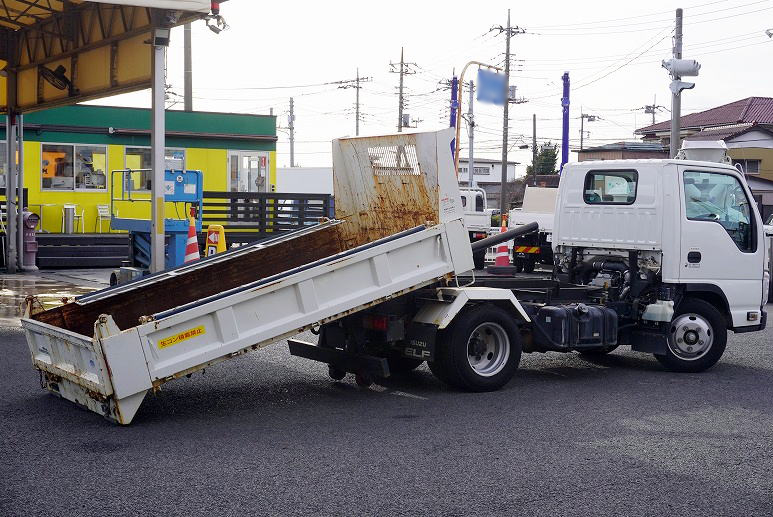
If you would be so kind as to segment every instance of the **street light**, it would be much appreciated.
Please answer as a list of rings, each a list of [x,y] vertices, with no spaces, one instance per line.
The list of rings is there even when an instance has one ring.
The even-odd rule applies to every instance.
[[[457,102],[456,108],[457,112],[457,120],[455,146],[455,171],[458,178],[460,137],[461,123],[459,122],[461,119],[462,97],[464,81],[463,81],[465,72],[470,65],[476,65],[501,72],[501,68],[488,64],[477,61],[469,61],[463,68],[459,80],[459,84]],[[474,166],[471,162],[468,166],[472,169]]]

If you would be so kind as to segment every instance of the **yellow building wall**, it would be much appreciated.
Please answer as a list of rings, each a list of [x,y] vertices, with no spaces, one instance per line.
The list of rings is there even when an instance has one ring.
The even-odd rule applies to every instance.
[[[761,148],[733,148],[728,150],[728,156],[735,160],[740,160],[744,159],[749,160],[760,160],[760,173],[753,176],[773,181],[773,149]]]
[[[87,233],[98,231],[97,225],[97,205],[110,205],[113,183],[113,175],[111,171],[125,169],[125,145],[107,145],[107,190],[79,191],[43,190],[41,186],[42,182],[41,161],[42,143],[32,141],[24,141],[24,184],[28,191],[27,204],[31,211],[42,215],[43,223],[42,229],[51,233],[61,233],[63,203],[76,203],[78,215],[83,211],[83,230]],[[222,149],[186,148],[185,165],[187,170],[201,170],[203,174],[203,190],[229,191],[228,152]],[[116,201],[115,208],[120,217],[150,219],[150,203],[142,201],[130,202]],[[185,217],[182,204],[166,203],[167,218],[180,218]],[[140,200],[150,200],[150,193],[133,193],[132,198]],[[121,192],[118,173],[113,195],[120,198]],[[271,158],[271,183],[275,185],[276,169]],[[102,231],[107,232],[110,224],[103,220]],[[77,232],[82,229],[78,225]]]

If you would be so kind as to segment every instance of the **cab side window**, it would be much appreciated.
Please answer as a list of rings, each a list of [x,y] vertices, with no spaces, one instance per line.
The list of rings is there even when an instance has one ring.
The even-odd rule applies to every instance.
[[[685,171],[684,176],[684,188],[686,215],[688,220],[713,222],[721,225],[742,252],[756,252],[756,235],[750,202],[739,180],[732,175],[712,172]]]
[[[638,173],[633,170],[606,170],[604,171],[589,171],[585,178],[583,194],[584,201],[588,204],[611,205],[628,205],[633,204],[636,198],[638,178]]]

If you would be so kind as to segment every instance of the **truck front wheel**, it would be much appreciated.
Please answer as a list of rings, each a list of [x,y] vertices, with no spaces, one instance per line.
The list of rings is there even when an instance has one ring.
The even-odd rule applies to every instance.
[[[683,372],[701,372],[711,367],[720,359],[724,352],[727,340],[727,330],[723,316],[714,306],[703,300],[692,298],[687,298],[680,303],[673,318],[669,330],[667,351],[665,355],[656,355],[657,360],[669,370]]]
[[[438,337],[435,361],[428,363],[434,375],[444,382],[457,388],[476,392],[491,391],[501,388],[513,377],[520,361],[521,351],[520,335],[511,315],[495,305],[485,304],[464,312],[446,329],[439,333]]]

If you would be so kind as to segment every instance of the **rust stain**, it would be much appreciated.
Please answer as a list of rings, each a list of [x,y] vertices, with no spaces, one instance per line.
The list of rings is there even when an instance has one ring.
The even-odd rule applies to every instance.
[[[347,222],[337,227],[342,241],[346,242],[349,247],[356,247],[425,224],[433,225],[439,223],[439,189],[438,185],[428,186],[425,175],[380,175],[370,174],[369,181],[361,191],[355,192],[350,191],[346,193],[349,198],[336,203],[336,217]]]

